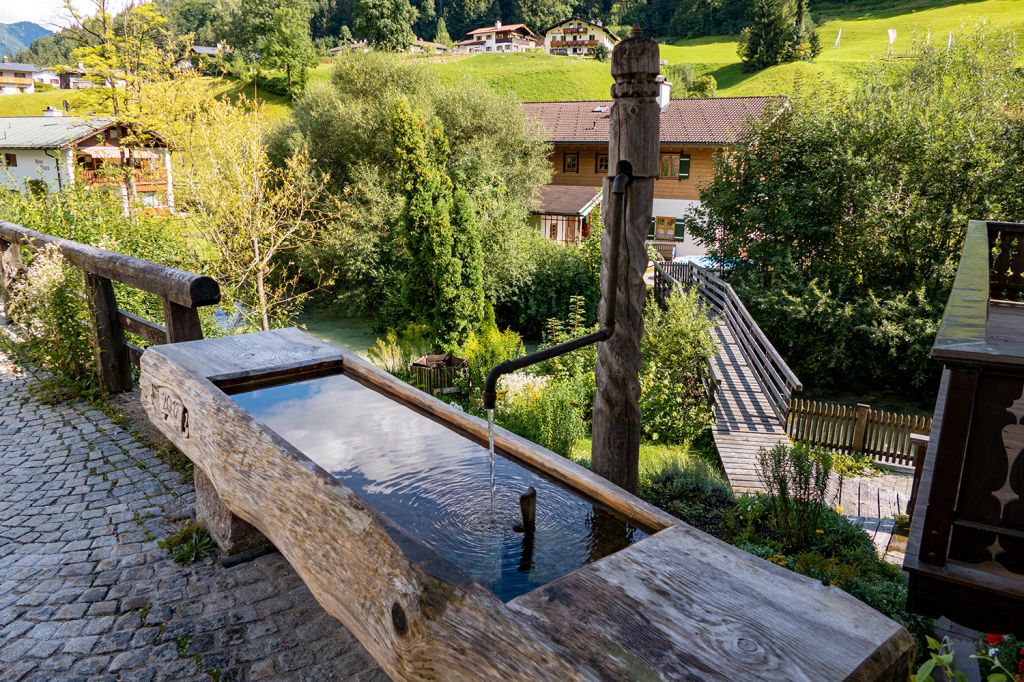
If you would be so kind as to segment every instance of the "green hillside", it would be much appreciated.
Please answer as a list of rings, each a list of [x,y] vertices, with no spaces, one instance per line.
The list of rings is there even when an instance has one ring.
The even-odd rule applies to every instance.
[[[826,5],[815,12],[823,47],[822,53],[815,62],[787,64],[752,73],[743,73],[736,52],[737,44],[735,35],[670,41],[662,45],[661,54],[670,64],[685,62],[693,64],[698,73],[711,73],[719,83],[719,95],[791,94],[799,84],[815,86],[829,83],[847,85],[856,81],[876,60],[888,57],[887,28],[897,29],[897,37],[892,56],[899,57],[907,53],[916,40],[925,40],[931,31],[931,40],[945,43],[952,31],[954,41],[984,20],[993,25],[1024,33],[1024,0],[984,0],[976,2],[951,2],[939,0],[898,0],[886,2]],[[485,54],[449,58],[436,65],[437,71],[446,82],[456,84],[468,77],[483,78],[498,89],[511,90],[527,101],[608,98],[611,79],[607,65],[590,60],[534,54]],[[842,38],[838,50],[833,46],[840,27]]]

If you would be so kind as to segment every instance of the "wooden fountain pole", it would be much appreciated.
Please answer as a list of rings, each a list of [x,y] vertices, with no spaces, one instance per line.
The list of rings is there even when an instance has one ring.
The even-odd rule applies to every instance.
[[[657,42],[644,37],[639,27],[634,25],[629,37],[613,48],[611,69],[615,82],[612,88],[614,103],[611,112],[609,150],[609,176],[603,180],[603,215],[605,227],[602,243],[602,311],[608,303],[611,286],[617,286],[616,325],[613,337],[599,345],[595,375],[597,388],[593,412],[592,466],[594,471],[608,480],[631,492],[637,490],[640,437],[639,376],[642,362],[640,343],[643,332],[643,310],[646,293],[644,276],[647,264],[646,241],[651,216],[654,186],[659,170],[660,108],[656,100],[658,94],[659,50]],[[619,226],[622,196],[611,193],[612,176],[624,170],[631,171],[633,179],[625,195],[626,206],[625,225]],[[606,275],[610,258],[618,258],[618,282],[608,282]],[[611,230],[622,229],[619,253],[611,253]]]

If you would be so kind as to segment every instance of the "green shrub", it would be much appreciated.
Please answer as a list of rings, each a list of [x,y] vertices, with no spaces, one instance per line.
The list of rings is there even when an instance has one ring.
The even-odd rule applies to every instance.
[[[713,322],[695,290],[672,293],[667,300],[667,311],[652,303],[645,307],[644,334],[641,344],[643,366],[640,377],[641,391],[642,435],[646,440],[673,443],[688,442],[704,432],[713,422],[713,411],[704,388],[704,381],[708,374],[708,360],[715,352],[715,344],[711,336]]]
[[[496,313],[501,324],[510,326],[527,337],[537,338],[543,334],[548,320],[561,318],[574,296],[581,296],[587,301],[586,324],[593,324],[597,319],[597,309],[600,299],[600,270],[601,264],[599,231],[595,231],[579,246],[558,244],[537,234],[524,237],[521,244],[525,262],[518,284],[496,303]]]
[[[574,383],[566,380],[546,380],[538,378],[509,391],[498,400],[495,411],[496,422],[513,432],[568,458],[575,443],[589,435],[584,415],[588,406],[582,403]]]
[[[410,366],[413,361],[424,355],[433,353],[434,349],[429,339],[431,332],[430,328],[424,324],[409,324],[400,333],[393,330],[387,331],[383,339],[378,338],[375,343],[368,351],[368,356],[371,362],[385,371],[402,380],[408,382],[411,378]]]
[[[24,348],[31,359],[88,395],[95,393],[98,388],[95,372],[95,361],[90,334],[89,315],[86,301],[82,274],[65,261],[57,246],[48,245],[29,259],[27,267],[13,285],[8,310],[10,317],[20,324],[25,333]]]
[[[788,445],[780,443],[769,450],[762,448],[758,454],[757,466],[759,478],[765,489],[769,522],[779,539],[789,551],[807,548],[814,539],[815,532],[820,530],[827,507],[825,506],[831,469],[831,455],[827,451],[814,449],[804,444]]]
[[[468,339],[458,352],[459,356],[469,361],[468,379],[471,396],[475,397],[482,389],[487,375],[494,366],[504,361],[523,355],[525,351],[522,339],[517,333],[509,329],[502,331],[495,325],[493,309],[488,304],[485,308],[485,321],[478,330],[471,332]]]
[[[659,469],[642,476],[639,488],[639,496],[646,501],[662,509],[693,526],[717,536],[722,534],[729,513],[735,505],[735,499],[731,488],[720,472],[697,458],[689,458],[685,461],[671,461]]]

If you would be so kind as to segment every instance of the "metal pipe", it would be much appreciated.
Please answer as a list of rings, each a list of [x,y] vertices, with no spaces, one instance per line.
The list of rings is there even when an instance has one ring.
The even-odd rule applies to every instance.
[[[556,357],[595,343],[608,340],[614,334],[617,302],[619,249],[626,220],[626,190],[632,181],[631,165],[627,162],[621,162],[617,176],[613,177],[611,191],[613,196],[617,197],[619,212],[617,225],[613,225],[610,238],[610,257],[607,264],[605,285],[609,288],[608,295],[604,297],[601,319],[601,328],[596,332],[513,359],[504,361],[491,369],[486,378],[482,396],[484,409],[494,409],[497,398],[497,382],[501,376],[540,362]]]

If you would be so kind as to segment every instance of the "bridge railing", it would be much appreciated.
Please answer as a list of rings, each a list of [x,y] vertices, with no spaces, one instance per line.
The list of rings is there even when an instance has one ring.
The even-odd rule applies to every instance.
[[[723,316],[747,363],[766,396],[781,424],[786,424],[793,393],[802,390],[802,384],[757,324],[731,286],[708,269],[692,263],[655,263],[654,293],[662,300],[674,284],[696,287],[704,301],[715,311]]]
[[[11,285],[24,269],[21,259],[21,248],[36,251],[50,245],[56,246],[66,261],[83,271],[98,375],[102,389],[112,394],[132,389],[131,364],[138,365],[143,350],[125,339],[126,330],[153,345],[201,339],[203,335],[198,314],[199,307],[217,304],[220,300],[219,284],[211,278],[84,244],[48,235],[12,223],[0,221],[0,286],[5,296],[9,295]],[[162,298],[165,326],[160,325],[119,308],[113,286],[114,280]]]

